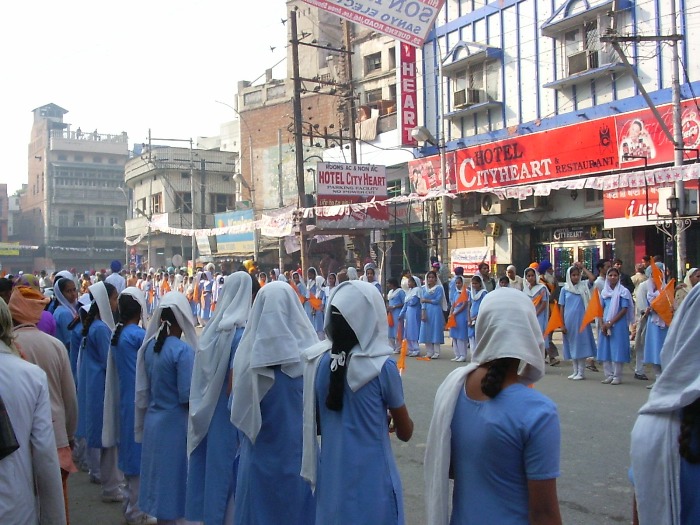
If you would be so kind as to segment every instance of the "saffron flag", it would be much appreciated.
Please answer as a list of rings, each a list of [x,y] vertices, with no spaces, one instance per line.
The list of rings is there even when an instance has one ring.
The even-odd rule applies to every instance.
[[[545,337],[546,336],[557,329],[564,327],[564,323],[561,314],[561,312],[556,301],[553,301],[549,320],[544,332]]]
[[[403,338],[403,321],[399,319],[399,324],[397,328],[397,334],[396,339],[401,342],[401,348],[399,357],[397,361],[397,367],[399,371],[400,375],[402,375],[405,368],[406,358],[408,351],[408,341]]]
[[[298,287],[297,286],[292,279],[291,281],[290,279],[289,283],[297,295],[299,299],[302,304],[304,303],[306,299],[304,297],[299,291]]]
[[[387,312],[387,320],[389,328],[394,326],[394,321],[391,312]]]
[[[468,300],[467,287],[463,286],[462,290],[459,295],[454,304],[453,303],[453,308],[463,303]],[[455,317],[454,312],[451,312],[444,328],[446,331],[457,326]]]
[[[660,291],[663,286],[663,281],[664,277],[661,269],[657,267],[654,257],[651,257],[651,276],[655,286],[655,289]]]
[[[673,317],[673,308],[675,292],[675,279],[671,279],[669,283],[661,289],[660,293],[650,304],[651,307],[667,325],[670,325]]]
[[[312,308],[317,311],[321,311],[323,307],[323,303],[322,299],[319,298],[314,295],[310,295],[308,299],[309,302]]]
[[[598,288],[594,287],[588,306],[584,314],[579,332],[583,332],[586,326],[603,316],[603,308],[599,293]]]

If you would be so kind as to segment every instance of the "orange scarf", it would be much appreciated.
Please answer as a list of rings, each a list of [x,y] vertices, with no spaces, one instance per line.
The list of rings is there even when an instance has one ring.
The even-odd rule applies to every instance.
[[[36,325],[39,321],[46,305],[50,302],[50,299],[31,287],[21,286],[15,288],[12,292],[9,303],[9,307],[13,320],[18,324],[32,324]]]

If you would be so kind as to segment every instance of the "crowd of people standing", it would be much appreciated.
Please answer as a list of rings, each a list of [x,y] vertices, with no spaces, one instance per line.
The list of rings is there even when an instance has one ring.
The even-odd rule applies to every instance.
[[[396,353],[428,360],[440,359],[446,333],[450,335],[455,362],[467,363],[450,374],[437,391],[425,462],[427,523],[561,523],[556,488],[559,466],[560,430],[556,404],[530,386],[544,376],[546,364],[560,365],[559,353],[551,341],[552,313],[560,313],[564,360],[572,360],[571,380],[581,381],[596,362],[602,363],[605,384],[620,385],[624,363],[631,362],[631,339],[637,353],[636,379],[645,380],[644,364],[652,365],[657,381],[638,425],[654,430],[656,450],[681,436],[681,448],[660,466],[687,506],[668,506],[667,512],[698,517],[700,504],[687,488],[699,479],[698,359],[692,360],[685,336],[695,335],[699,271],[693,267],[676,290],[670,313],[681,318],[669,331],[668,312],[655,307],[667,291],[664,265],[651,257],[632,279],[621,272],[621,261],[599,263],[596,276],[579,262],[567,269],[565,285],[559,286],[549,260],[531,264],[520,277],[512,265],[496,280],[485,262],[470,276],[461,267],[443,284],[437,262],[421,277],[408,271],[381,284],[371,261],[361,268],[261,272],[252,259],[228,276],[207,265],[190,276],[176,268],[126,273],[115,260],[107,273],[76,275],[74,271],[0,278],[0,421],[3,439],[0,461],[0,482],[15,489],[0,495],[0,520],[4,523],[69,523],[67,478],[80,470],[87,471],[105,503],[121,502],[127,524],[163,523],[258,524],[286,522],[298,524],[404,523],[401,481],[391,449],[390,434],[408,442],[414,429],[405,401]],[[640,523],[662,523],[646,479],[654,466],[643,452],[648,444],[633,440],[633,469]],[[450,478],[455,480],[451,506],[448,502]]]

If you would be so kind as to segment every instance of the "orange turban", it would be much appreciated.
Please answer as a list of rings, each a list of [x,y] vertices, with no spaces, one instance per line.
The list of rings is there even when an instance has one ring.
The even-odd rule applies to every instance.
[[[534,262],[530,264],[529,267],[530,268],[537,270],[539,266],[539,263],[535,262]]]
[[[37,324],[41,318],[42,313],[50,300],[38,291],[33,288],[25,286],[20,286],[13,289],[8,305],[13,319],[16,324]]]

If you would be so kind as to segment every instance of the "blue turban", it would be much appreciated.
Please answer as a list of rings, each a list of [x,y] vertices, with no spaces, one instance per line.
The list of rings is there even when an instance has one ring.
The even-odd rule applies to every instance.
[[[121,271],[122,267],[121,261],[115,260],[110,263],[111,272],[112,271],[113,273],[117,273]]]
[[[552,263],[548,260],[544,260],[539,264],[538,269],[538,273],[540,274],[544,274],[548,269],[552,268]]]

